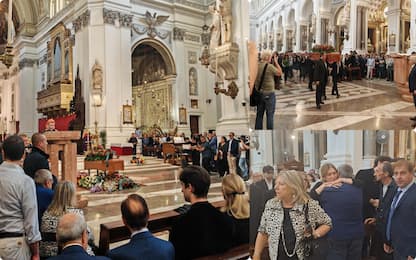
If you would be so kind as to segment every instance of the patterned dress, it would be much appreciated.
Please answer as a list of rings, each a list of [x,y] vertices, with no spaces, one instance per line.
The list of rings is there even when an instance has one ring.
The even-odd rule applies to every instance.
[[[53,215],[51,215],[49,211],[45,211],[45,212],[42,218],[41,228],[41,232],[54,233],[56,233],[56,228],[58,224],[60,217],[65,214],[69,213],[73,213],[81,216],[84,217],[84,213],[83,213],[82,209],[74,208],[71,207],[66,209],[65,213],[59,216]],[[47,241],[40,241],[40,256],[43,257],[47,257],[54,256],[58,255],[58,249],[57,242]],[[90,255],[94,255],[90,247],[88,245],[87,251]]]
[[[258,231],[268,235],[269,245],[269,251],[270,259],[277,259],[279,241],[284,219],[284,210],[280,202],[276,197],[267,202],[263,213]],[[296,239],[295,244],[295,248],[296,254],[299,260],[304,260],[304,239],[305,217],[302,204],[296,204],[289,212],[290,219],[292,224]],[[321,225],[327,225],[332,226],[331,219],[319,205],[316,201],[310,199],[308,203],[309,209],[309,219],[311,224],[314,229]]]

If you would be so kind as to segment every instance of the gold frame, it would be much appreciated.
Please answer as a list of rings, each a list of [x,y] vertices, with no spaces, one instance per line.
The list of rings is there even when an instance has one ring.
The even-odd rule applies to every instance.
[[[187,112],[185,107],[180,107],[179,110],[179,124],[185,124],[186,126],[187,122]]]
[[[123,124],[131,124],[133,123],[132,106],[130,105],[123,105]]]

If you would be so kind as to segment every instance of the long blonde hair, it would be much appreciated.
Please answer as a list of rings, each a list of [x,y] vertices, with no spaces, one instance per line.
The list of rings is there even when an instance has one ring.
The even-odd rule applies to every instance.
[[[222,212],[226,212],[231,215],[237,219],[242,219],[249,218],[250,213],[249,210],[249,204],[248,197],[246,193],[246,187],[244,182],[241,177],[236,174],[229,174],[223,178],[222,183],[222,188],[223,194],[226,204],[221,210]]]
[[[64,214],[66,212],[67,208],[75,207],[76,205],[76,198],[75,187],[73,183],[68,181],[62,181],[57,184],[52,201],[47,210],[50,214],[56,216],[60,216]]]
[[[331,168],[335,170],[338,174],[339,175],[338,171],[334,164],[330,163],[326,163],[322,165],[320,171],[321,178],[323,182],[326,182],[326,178],[328,174],[328,172]]]
[[[292,170],[286,170],[288,171],[283,171],[279,172],[278,177],[282,179],[285,184],[293,191],[293,201],[291,202],[296,203],[305,204],[310,200],[310,196],[308,194],[304,183],[304,179],[302,174],[296,171]]]

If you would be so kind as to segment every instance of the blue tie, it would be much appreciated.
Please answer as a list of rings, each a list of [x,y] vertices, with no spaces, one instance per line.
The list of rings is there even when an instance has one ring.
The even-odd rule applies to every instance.
[[[391,223],[393,215],[397,205],[398,199],[400,195],[402,192],[402,190],[398,190],[395,195],[392,202],[391,207],[388,218],[386,230],[386,235],[387,241],[390,241],[391,237]]]

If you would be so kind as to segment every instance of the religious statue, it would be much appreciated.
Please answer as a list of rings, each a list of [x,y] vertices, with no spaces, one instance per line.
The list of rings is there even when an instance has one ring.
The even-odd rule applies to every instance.
[[[95,63],[92,69],[93,89],[102,89],[103,85],[103,71],[102,66],[97,62],[99,61],[95,61]]]
[[[218,8],[219,6],[219,11],[221,18],[221,43],[223,44],[232,42],[232,0],[217,0]]]
[[[221,18],[217,8],[213,5],[209,7],[209,11],[212,15],[212,23],[210,27],[210,49],[212,50],[219,46],[221,43]]]

